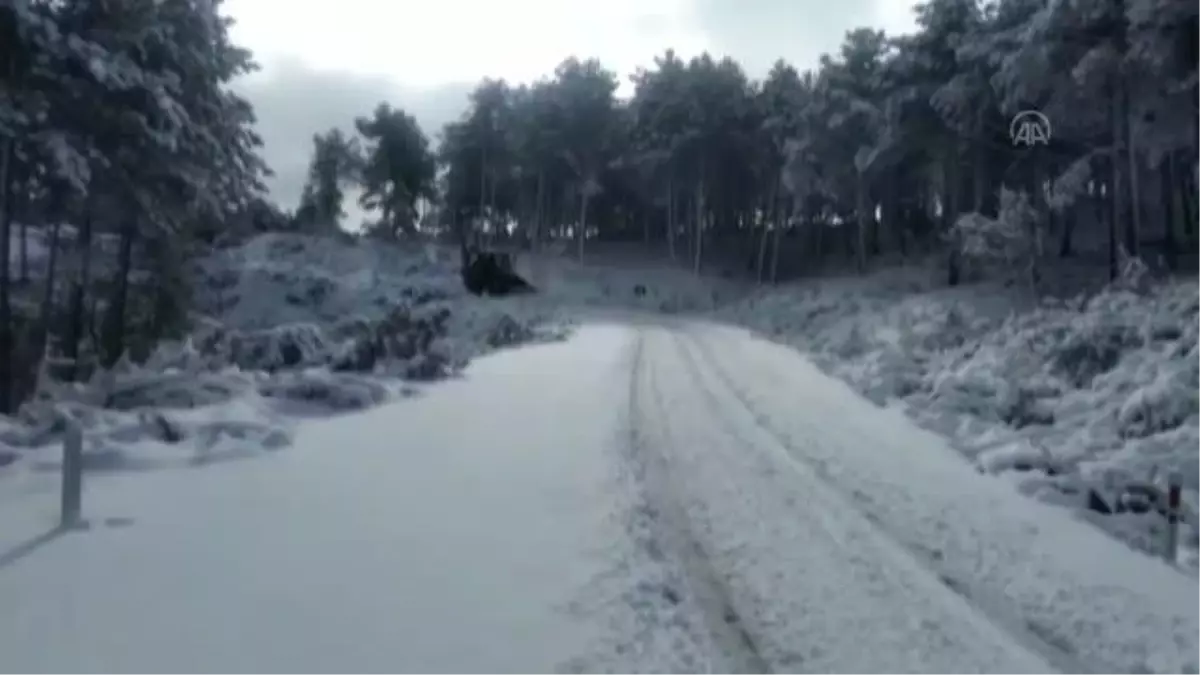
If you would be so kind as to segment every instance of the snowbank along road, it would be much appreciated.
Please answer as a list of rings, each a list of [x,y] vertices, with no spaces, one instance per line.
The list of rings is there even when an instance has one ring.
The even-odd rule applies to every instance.
[[[362,413],[308,423],[294,448],[257,460],[131,475],[90,476],[85,508],[91,527],[59,536],[45,534],[55,504],[50,490],[7,500],[0,518],[0,670],[199,671],[401,671],[1196,672],[1198,635],[1197,582],[1125,547],[1064,512],[1021,497],[1004,482],[977,474],[941,440],[892,411],[877,409],[791,351],[726,326],[656,319],[590,324],[567,342],[499,354],[474,363],[463,379],[428,388],[411,399]]]

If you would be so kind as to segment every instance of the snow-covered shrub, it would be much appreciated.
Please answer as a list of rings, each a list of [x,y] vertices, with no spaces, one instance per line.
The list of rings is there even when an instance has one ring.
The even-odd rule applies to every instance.
[[[215,374],[142,372],[136,375],[119,378],[109,384],[103,407],[119,410],[131,410],[161,408],[174,409],[203,407],[230,400],[248,390],[252,380],[231,373]]]
[[[534,334],[530,327],[522,324],[509,315],[505,314],[500,317],[489,331],[486,339],[488,345],[495,348],[515,345],[530,341]]]
[[[401,369],[401,374],[409,374],[416,379],[431,379],[443,371],[439,368],[431,369],[431,364],[439,362],[439,357],[429,355],[436,340],[445,334],[450,310],[444,307],[426,307],[416,311],[401,307],[377,322],[358,319],[341,324],[336,330],[344,340],[329,353],[329,363],[335,371],[369,372],[388,360],[417,363],[413,367]]]
[[[1040,217],[1026,193],[1013,191],[1006,188],[1001,191],[999,213],[994,219],[979,213],[968,213],[960,216],[952,227],[948,235],[951,242],[965,262],[992,273],[1010,274],[1014,272],[1023,272],[1030,283],[1034,283],[1035,267],[1041,247],[1039,223]]]
[[[338,411],[358,410],[376,405],[387,399],[388,391],[383,385],[365,378],[345,373],[315,373],[287,373],[268,380],[261,384],[258,390],[262,397]]]
[[[1195,503],[1200,481],[1200,299],[1194,279],[1161,283],[1142,275],[1136,284],[1121,282],[1094,295],[1047,301],[1029,309],[1027,297],[983,284],[952,289],[911,289],[883,272],[874,278],[827,280],[771,290],[723,310],[720,314],[805,348],[818,365],[873,400],[899,399],[916,422],[945,434],[984,471],[1012,476],[1019,490],[1038,499],[1088,511],[1088,517],[1123,540],[1143,547],[1154,541],[1147,528],[1161,525],[1145,487],[1173,470],[1184,477],[1184,502]],[[1190,520],[1184,538],[1195,549],[1200,528]]]
[[[1130,324],[1130,315],[1100,311],[1088,311],[1068,317],[1069,322],[1050,347],[1049,364],[1054,371],[1065,377],[1077,387],[1087,386],[1094,378],[1113,369],[1128,350],[1141,346],[1142,338],[1139,326]]]
[[[322,329],[313,323],[282,325],[272,329],[253,331],[229,331],[224,345],[228,361],[246,370],[262,370],[270,372],[282,368],[290,368],[313,364],[322,361],[329,346]]]

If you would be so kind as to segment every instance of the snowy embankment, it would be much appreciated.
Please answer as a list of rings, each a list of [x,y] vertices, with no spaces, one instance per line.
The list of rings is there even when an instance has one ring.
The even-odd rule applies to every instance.
[[[248,456],[289,445],[299,417],[365,408],[412,392],[413,383],[453,377],[472,357],[498,348],[564,337],[571,326],[552,305],[537,296],[497,299],[472,297],[463,290],[455,259],[440,247],[417,245],[402,246],[270,233],[215,252],[195,262],[193,278],[193,330],[183,342],[160,344],[144,363],[124,362],[80,385],[49,384],[13,418],[0,418],[0,470],[13,476],[58,471],[57,443],[68,422],[75,421],[86,430],[85,467],[97,471],[146,469]],[[40,272],[46,251],[40,231],[31,231],[30,268]]]
[[[1195,279],[1174,281],[1135,291],[1113,288],[1085,297],[1022,308],[1013,291],[983,285],[953,289],[939,288],[920,270],[885,271],[868,277],[807,282],[766,290],[720,309],[718,315],[806,351],[817,364],[880,405],[898,405],[923,426],[943,434],[983,472],[1010,477],[1022,493],[1068,507],[1139,549],[1153,550],[1160,544],[1164,525],[1158,492],[1172,470],[1181,475],[1187,518],[1181,539],[1181,563],[1195,570],[1197,562],[1198,384],[1197,323],[1198,294]]]

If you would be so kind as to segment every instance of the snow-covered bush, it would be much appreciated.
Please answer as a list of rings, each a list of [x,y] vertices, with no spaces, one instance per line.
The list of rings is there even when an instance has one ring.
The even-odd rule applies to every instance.
[[[335,411],[347,411],[363,409],[380,403],[387,399],[389,391],[381,384],[359,376],[343,373],[316,372],[312,373],[288,373],[266,381],[259,386],[259,393],[266,398],[307,405]]]
[[[816,363],[876,402],[901,401],[915,421],[945,434],[985,472],[1018,474],[1018,489],[1039,499],[1080,509],[1101,526],[1135,546],[1147,547],[1153,539],[1146,528],[1158,527],[1162,519],[1136,513],[1159,507],[1143,505],[1166,473],[1177,470],[1184,478],[1185,502],[1196,503],[1200,463],[1200,355],[1198,345],[1200,299],[1194,279],[1153,284],[1143,275],[1135,285],[1124,281],[1090,297],[1047,300],[1029,309],[1028,296],[989,286],[923,290],[883,273],[871,278],[816,282],[768,291],[724,309],[718,314],[793,343],[808,351]],[[1191,520],[1188,531],[1194,555],[1200,528]]]
[[[994,219],[979,213],[967,213],[959,217],[948,234],[950,241],[965,262],[983,271],[1002,274],[1023,273],[1030,284],[1035,283],[1036,262],[1041,250],[1040,216],[1032,205],[1027,194],[1003,188],[1001,192],[999,213]]]

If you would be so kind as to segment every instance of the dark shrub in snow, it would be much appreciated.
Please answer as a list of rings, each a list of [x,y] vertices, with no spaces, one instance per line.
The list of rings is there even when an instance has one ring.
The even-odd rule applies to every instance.
[[[523,293],[530,293],[535,290],[527,281],[512,271],[511,258],[504,255],[488,252],[481,252],[475,254],[462,271],[463,286],[472,294],[502,296]]]

